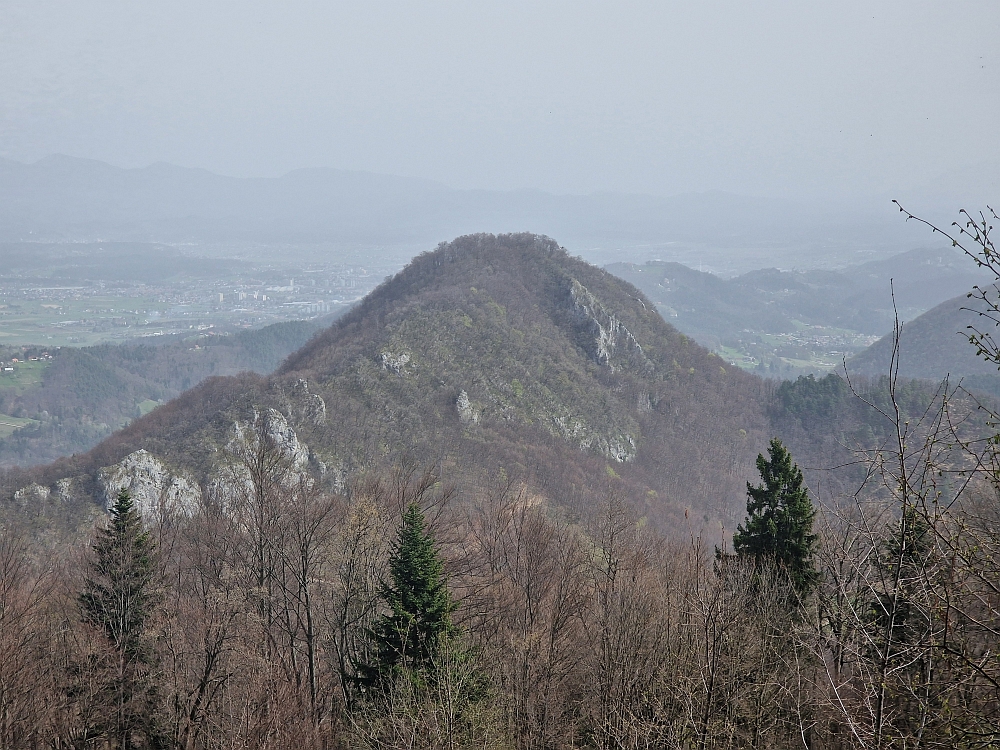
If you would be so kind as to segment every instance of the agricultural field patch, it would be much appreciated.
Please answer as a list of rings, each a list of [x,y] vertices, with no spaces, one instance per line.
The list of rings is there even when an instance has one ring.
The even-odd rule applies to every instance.
[[[161,405],[161,402],[153,399],[146,399],[138,404],[138,408],[140,416],[144,416],[152,411],[156,408]]]
[[[8,438],[18,430],[24,427],[40,424],[37,420],[13,417],[5,414],[0,414],[0,439]]]
[[[19,362],[15,364],[7,364],[4,368],[0,368],[0,390],[11,389],[21,392],[41,383],[44,371],[49,365],[51,361],[40,360],[38,361]],[[8,372],[7,367],[14,368]]]
[[[62,346],[83,346],[114,341],[122,341],[136,336],[155,335],[159,329],[157,325],[165,316],[166,306],[152,295],[131,297],[99,296],[74,297],[67,293],[57,296],[53,293],[46,296],[8,301],[0,311],[0,345],[9,346],[37,345],[53,347]]]

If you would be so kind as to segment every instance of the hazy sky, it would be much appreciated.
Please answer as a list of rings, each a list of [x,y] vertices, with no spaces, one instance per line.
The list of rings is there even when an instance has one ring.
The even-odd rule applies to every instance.
[[[1000,2],[726,0],[393,2],[212,0],[155,2],[99,0],[1,0],[0,5],[0,156],[28,162],[57,151],[136,167],[160,160],[235,175],[277,175],[297,167],[328,166],[427,177],[458,187],[537,188],[561,192],[629,191],[665,194],[710,188],[761,194],[869,194],[962,180],[994,180],[1000,159]]]

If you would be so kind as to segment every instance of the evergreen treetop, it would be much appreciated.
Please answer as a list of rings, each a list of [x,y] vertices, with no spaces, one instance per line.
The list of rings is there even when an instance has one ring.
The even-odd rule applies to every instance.
[[[97,532],[84,589],[79,598],[83,620],[103,633],[110,647],[110,660],[104,660],[95,655],[90,664],[105,710],[91,717],[91,725],[84,734],[90,739],[103,738],[110,746],[124,749],[159,747],[162,737],[157,725],[158,693],[154,671],[156,659],[146,635],[157,598],[155,544],[146,530],[127,490],[121,489],[110,511],[110,523]]]
[[[819,577],[812,560],[817,538],[812,529],[815,511],[804,483],[803,474],[779,439],[775,438],[770,441],[767,460],[761,453],[757,459],[757,467],[763,482],[756,487],[747,482],[747,517],[745,525],[740,525],[733,537],[733,549],[739,555],[748,555],[760,560],[769,559],[787,573],[797,592],[804,595],[814,587]]]
[[[361,681],[370,686],[379,684],[401,668],[427,674],[434,671],[434,659],[441,639],[452,632],[451,615],[455,607],[446,585],[442,560],[423,513],[414,502],[405,511],[389,565],[390,581],[383,584],[381,595],[391,611],[379,618],[371,632],[374,651],[372,662],[362,668]]]
[[[155,599],[155,544],[144,527],[128,491],[121,489],[110,511],[110,523],[98,531],[96,540],[93,545],[94,557],[85,581],[85,588],[79,598],[84,619],[103,631],[111,645],[117,650],[135,658],[140,656],[142,649],[142,636]]]

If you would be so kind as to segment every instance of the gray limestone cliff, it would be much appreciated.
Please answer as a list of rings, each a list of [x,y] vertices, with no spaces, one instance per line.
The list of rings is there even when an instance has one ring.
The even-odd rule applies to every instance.
[[[102,468],[98,473],[98,482],[103,492],[103,501],[106,507],[110,507],[121,490],[127,490],[133,498],[136,507],[142,517],[150,520],[157,519],[172,513],[193,514],[201,500],[201,491],[196,481],[184,472],[170,470],[165,464],[146,450],[141,449],[130,454],[117,464]]]

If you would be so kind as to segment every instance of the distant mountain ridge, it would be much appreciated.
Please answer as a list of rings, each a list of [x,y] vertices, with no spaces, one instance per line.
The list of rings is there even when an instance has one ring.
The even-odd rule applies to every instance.
[[[236,178],[164,164],[125,170],[101,162],[58,155],[29,165],[0,159],[0,241],[97,239],[102,240],[180,242],[254,241],[259,242],[423,243],[474,231],[522,231],[527,228],[572,240],[575,245],[682,241],[711,243],[739,248],[748,244],[794,243],[820,249],[825,242],[900,245],[900,228],[890,211],[881,206],[855,211],[848,220],[839,210],[809,208],[789,202],[713,192],[670,197],[612,194],[554,195],[538,191],[455,190],[428,180],[328,169],[301,169],[276,178]]]
[[[613,263],[605,268],[641,288],[673,323],[711,349],[739,337],[744,329],[774,333],[791,332],[800,324],[833,326],[879,336],[893,327],[894,303],[903,315],[914,317],[944,300],[967,291],[991,278],[959,251],[947,248],[913,250],[882,260],[868,262],[836,270],[781,270],[774,268],[751,271],[728,280],[675,263],[649,262],[645,264]]]

